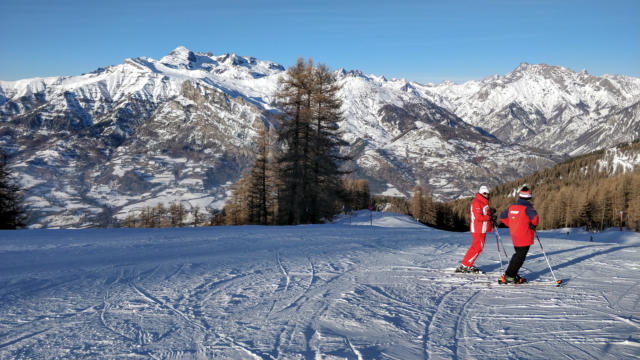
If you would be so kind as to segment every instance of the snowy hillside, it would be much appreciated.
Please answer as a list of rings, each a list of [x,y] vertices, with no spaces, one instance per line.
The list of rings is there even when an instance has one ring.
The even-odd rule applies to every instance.
[[[506,144],[480,128],[469,124],[452,112],[424,98],[411,83],[404,80],[388,80],[382,77],[368,76],[356,71],[339,71],[339,81],[342,87],[345,138],[352,146],[352,155],[356,161],[359,175],[369,178],[375,193],[386,191],[392,196],[395,192],[407,196],[416,184],[427,186],[437,199],[453,199],[474,194],[472,189],[483,183],[496,183],[496,179],[514,179],[537,170],[551,166],[563,157],[548,151]]]
[[[252,162],[254,141],[259,124],[277,125],[275,94],[285,67],[272,62],[234,54],[214,55],[179,47],[159,60],[141,56],[79,76],[42,78],[0,82],[0,147],[9,154],[10,165],[18,174],[32,212],[31,227],[86,227],[107,225],[145,207],[179,200],[187,207],[220,208],[228,195],[229,187]],[[427,186],[436,198],[445,200],[471,195],[480,184],[497,185],[551,166],[571,154],[580,154],[640,137],[640,79],[621,76],[597,77],[555,66],[522,64],[510,74],[459,84],[424,85],[402,79],[392,79],[340,69],[335,72],[341,86],[344,120],[340,127],[355,163],[349,164],[359,177],[368,178],[374,193],[408,196],[416,183]]]
[[[503,76],[496,75],[480,81],[471,81],[461,84],[446,82],[439,85],[416,85],[417,90],[426,97],[455,113],[469,123],[483,128],[506,142],[550,149],[557,152],[565,152],[574,156],[613,146],[618,143],[632,141],[640,137],[640,116],[638,110],[640,102],[640,79],[614,75],[594,76],[584,71],[576,72],[560,66],[521,63],[514,71]]]
[[[115,216],[124,217],[131,211],[158,204],[181,200],[189,208],[193,206],[221,208],[228,194],[228,187],[251,162],[251,147],[258,123],[267,122],[278,78],[284,70],[283,66],[270,62],[228,54],[220,56],[202,53],[195,54],[182,46],[159,60],[143,57],[127,59],[120,65],[106,67],[81,76],[26,80],[0,83],[0,144],[11,153],[11,165],[18,173],[23,187],[27,189],[26,200],[32,211],[32,225],[48,227],[83,227],[109,224]]]
[[[574,230],[539,233],[556,275],[564,280],[564,287],[536,285],[552,278],[537,244],[533,246],[521,274],[534,282],[526,285],[496,285],[500,264],[493,234],[489,235],[485,250],[476,263],[487,275],[452,275],[470,243],[469,233],[448,233],[424,227],[405,217],[374,213],[372,228],[368,211],[329,225],[286,227],[229,227],[181,229],[39,230],[0,232],[0,358],[125,358],[180,359],[213,358],[250,359],[436,359],[467,358],[516,359],[528,358],[633,359],[640,353],[639,234],[611,230],[595,235]],[[507,231],[500,231],[505,242],[510,242]]]

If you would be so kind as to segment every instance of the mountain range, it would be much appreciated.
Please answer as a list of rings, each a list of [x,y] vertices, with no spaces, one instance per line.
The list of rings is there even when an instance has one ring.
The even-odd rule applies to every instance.
[[[261,124],[277,127],[276,91],[286,68],[274,62],[232,54],[214,55],[179,47],[159,60],[143,57],[127,59],[121,63],[78,76],[39,78],[0,82],[0,144],[26,193],[25,200],[31,211],[30,227],[83,227],[108,225],[145,206],[180,201],[192,207],[221,208],[229,194],[230,186],[252,162],[256,135]],[[426,84],[336,69],[344,120],[339,124],[353,161],[344,165],[354,170],[354,176],[369,179],[373,193],[408,197],[416,184],[427,186],[437,199],[445,200],[473,194],[480,184],[496,185],[550,166],[564,159],[640,138],[640,79],[621,75],[596,76],[557,66],[523,63],[510,73],[462,83]]]

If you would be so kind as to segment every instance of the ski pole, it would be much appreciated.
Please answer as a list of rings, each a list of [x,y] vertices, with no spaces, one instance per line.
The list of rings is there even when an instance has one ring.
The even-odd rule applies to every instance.
[[[497,229],[494,229],[496,236],[497,250],[499,255],[500,263],[501,273],[504,273],[504,271],[502,257],[500,250],[499,240],[498,235],[499,237]]]
[[[562,280],[558,280],[555,276],[555,275],[548,259],[545,252],[541,242],[536,232],[536,237],[541,248],[542,252],[549,267],[552,275],[555,281],[558,285],[556,286],[559,286],[562,282]]]
[[[496,237],[497,250],[499,255],[500,263],[501,273],[504,273],[504,269],[503,265],[502,256],[500,250],[500,240],[498,231],[498,227],[497,227],[495,222],[493,222],[494,228],[494,230]]]
[[[494,222],[494,228],[496,229],[496,233],[497,239],[499,239],[503,252],[505,256],[505,260],[509,259],[509,257],[506,252],[506,250],[504,246],[504,244],[502,240],[497,231],[498,227],[498,223],[496,222]]]

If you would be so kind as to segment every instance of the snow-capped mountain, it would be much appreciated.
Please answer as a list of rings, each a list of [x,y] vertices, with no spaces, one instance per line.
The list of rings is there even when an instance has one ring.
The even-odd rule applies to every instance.
[[[49,227],[107,224],[114,215],[121,218],[143,206],[180,200],[191,206],[220,208],[228,195],[228,188],[252,162],[252,145],[259,123],[274,125],[275,95],[285,68],[276,63],[230,54],[217,56],[180,47],[158,60],[141,56],[79,76],[29,79],[9,82],[0,80],[0,146],[10,154],[10,164],[18,174],[33,213],[32,223]],[[354,158],[353,169],[370,180],[375,193],[408,194],[416,183],[427,185],[439,199],[448,199],[471,194],[482,182],[492,186],[552,165],[567,153],[575,154],[638,137],[640,79],[618,76],[597,77],[556,67],[524,64],[510,74],[462,84],[427,85],[342,70],[335,71],[341,86],[344,120],[341,126]],[[542,97],[536,89],[553,94]]]
[[[422,96],[413,83],[402,80],[388,80],[382,77],[366,76],[357,71],[351,72],[340,71],[339,75],[342,91],[346,138],[352,145],[352,149],[360,174],[369,178],[375,191],[391,194],[408,194],[417,183],[430,187],[437,198],[449,199],[472,194],[481,183],[498,183],[507,178],[511,179],[550,165],[560,158],[552,153],[517,145],[508,145],[482,129],[469,124],[452,112]]]
[[[35,222],[49,227],[105,223],[114,215],[162,202],[166,204],[174,200],[185,200],[191,205],[222,207],[228,183],[237,180],[242,170],[251,164],[251,142],[256,134],[255,121],[267,121],[278,77],[285,69],[278,64],[230,54],[219,56],[193,53],[181,46],[159,60],[145,58],[127,59],[121,65],[107,67],[83,76],[37,79],[0,83],[2,98],[0,102],[0,135],[3,147],[10,149],[12,166],[19,174],[22,185],[27,189],[27,202],[34,211]]]
[[[472,81],[461,84],[445,83],[438,85],[415,85],[421,94],[443,107],[448,108],[469,123],[483,128],[505,142],[522,144],[574,155],[584,154],[599,149],[609,147],[621,142],[627,142],[640,138],[640,79],[616,75],[592,76],[584,70],[578,73],[564,67],[522,63],[512,72],[503,76],[493,76],[480,81]]]

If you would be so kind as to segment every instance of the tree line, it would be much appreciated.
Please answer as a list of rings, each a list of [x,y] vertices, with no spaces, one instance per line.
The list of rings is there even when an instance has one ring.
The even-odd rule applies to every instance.
[[[120,226],[132,228],[156,228],[173,227],[196,226],[211,225],[215,214],[210,215],[198,206],[193,206],[187,209],[181,201],[173,201],[167,208],[162,202],[154,206],[147,206],[138,212],[129,213],[125,219],[120,222]]]
[[[434,228],[451,231],[464,231],[468,230],[468,220],[455,211],[451,204],[434,200],[431,192],[424,186],[418,185],[413,188],[412,195],[409,199],[399,197],[377,196],[373,196],[373,202],[378,204],[377,208],[382,208],[386,211],[391,212],[409,215],[424,224]]]
[[[550,168],[541,170],[529,176],[497,186],[491,192],[490,204],[501,212],[515,201],[518,189],[527,184],[532,190],[534,196],[532,202],[540,217],[539,229],[548,229],[584,227],[588,230],[597,231],[610,227],[624,226],[631,230],[640,231],[640,169],[623,171],[617,171],[608,165],[611,161],[603,161],[605,154],[604,150],[574,158]],[[448,202],[446,206],[450,207],[453,212],[467,224],[469,220],[469,209],[472,197]],[[617,150],[621,153],[636,154],[640,153],[640,142],[636,142],[618,146]]]

